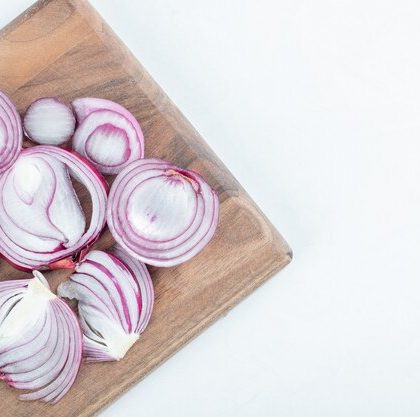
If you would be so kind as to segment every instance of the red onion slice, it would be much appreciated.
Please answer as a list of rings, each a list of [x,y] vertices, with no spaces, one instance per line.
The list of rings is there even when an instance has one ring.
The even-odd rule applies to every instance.
[[[177,265],[190,259],[201,251],[212,238],[217,227],[219,211],[219,201],[216,194],[200,175],[192,171],[182,169],[164,161],[151,159],[134,161],[118,175],[111,188],[107,209],[107,222],[114,239],[132,256],[147,264],[165,267]]]
[[[75,130],[76,119],[71,109],[57,98],[48,97],[37,100],[30,105],[26,112],[24,119],[24,128],[27,135],[31,140],[40,144],[51,145],[60,145],[66,143],[72,136]]]
[[[0,174],[4,172],[14,163],[17,158],[22,146],[23,133],[22,130],[20,117],[15,107],[9,98],[5,94],[0,91]]]
[[[14,388],[32,391],[19,396],[22,400],[40,400],[54,403],[58,401],[66,394],[73,384],[77,375],[82,357],[82,334],[76,316],[66,303],[51,292],[47,282],[41,273],[34,271],[34,279],[0,282],[0,365],[1,379]]]
[[[88,361],[112,361],[122,359],[130,348],[137,340],[146,327],[150,319],[153,307],[154,299],[153,285],[148,271],[145,265],[123,253],[120,247],[113,250],[119,257],[113,254],[97,251],[90,252],[82,262],[77,266],[76,271],[67,282],[61,284],[58,289],[59,296],[78,300],[78,310],[83,333],[83,349],[84,355]]]
[[[107,192],[106,182],[98,172],[79,156],[66,150],[51,146],[37,146],[23,151],[12,168],[0,177],[0,252],[7,260],[20,269],[28,270],[46,268],[73,267],[78,254],[95,241],[104,227]],[[92,206],[91,223],[86,227],[85,216],[71,182],[71,177],[84,185],[90,195]]]
[[[132,161],[143,158],[144,154],[144,137],[139,124],[132,114],[126,109],[118,104],[108,100],[92,98],[76,99],[72,104],[76,114],[79,125],[73,138],[73,149],[93,163],[103,174],[117,174]]]

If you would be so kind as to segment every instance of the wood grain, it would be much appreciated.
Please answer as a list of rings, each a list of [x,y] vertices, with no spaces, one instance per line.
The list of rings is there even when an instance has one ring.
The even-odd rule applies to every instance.
[[[149,327],[122,362],[110,364],[83,364],[78,379],[69,394],[56,406],[18,401],[15,391],[1,384],[2,416],[32,417],[37,416],[91,416],[150,372],[276,272],[291,261],[291,252],[287,244],[235,179],[182,114],[92,7],[85,0],[40,0],[0,32],[0,88],[10,95],[22,113],[34,98],[45,96],[58,96],[66,101],[83,96],[103,97],[119,102],[131,111],[142,124],[146,141],[146,156],[167,159],[183,167],[199,171],[219,194],[221,203],[221,219],[215,237],[205,250],[192,260],[175,268],[165,269],[150,268],[156,291],[155,310]],[[0,262],[0,279],[17,278],[25,275]],[[55,271],[47,274],[53,287],[68,277],[69,271]],[[107,231],[98,243],[98,247],[105,249],[114,244]]]

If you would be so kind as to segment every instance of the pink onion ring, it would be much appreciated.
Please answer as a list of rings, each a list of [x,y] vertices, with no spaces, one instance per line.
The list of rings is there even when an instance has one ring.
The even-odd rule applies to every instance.
[[[4,258],[18,268],[25,270],[52,268],[72,268],[79,257],[77,255],[96,240],[104,226],[107,194],[107,185],[102,176],[80,156],[69,151],[52,146],[38,146],[22,151],[14,166],[0,177],[0,251]],[[85,216],[73,187],[71,178],[82,183],[89,193],[92,205],[92,214],[89,226],[86,225]]]
[[[76,114],[79,125],[73,138],[73,149],[94,164],[101,173],[108,174],[117,174],[132,161],[143,158],[144,154],[144,137],[139,124],[132,114],[126,109],[118,104],[108,100],[92,98],[83,98],[75,100],[72,104]]]
[[[9,98],[4,93],[0,91],[0,174],[6,171],[16,160],[21,149],[22,145],[23,134],[20,117],[15,107]]]
[[[51,292],[47,282],[41,273],[34,271],[34,278],[0,282],[0,365],[1,379],[14,388],[32,391],[19,396],[22,400],[38,400],[54,403],[60,400],[69,390],[73,384],[78,373],[82,357],[82,334],[76,316],[66,303]]]
[[[154,297],[153,285],[148,271],[145,265],[123,253],[120,248],[116,248],[114,252],[119,254],[125,261],[115,255],[99,251],[91,251],[81,263],[76,267],[76,271],[67,282],[61,284],[58,290],[59,296],[78,300],[78,306],[79,316],[83,332],[83,353],[88,361],[112,361],[122,359],[128,350],[137,340],[146,327],[150,319],[153,307]]]
[[[164,161],[154,159],[133,161],[117,176],[111,188],[107,209],[107,220],[109,228],[114,238],[128,254],[147,264],[164,267],[177,265],[190,259],[201,251],[212,238],[217,227],[219,212],[219,201],[216,194],[200,175],[192,171],[182,169]]]

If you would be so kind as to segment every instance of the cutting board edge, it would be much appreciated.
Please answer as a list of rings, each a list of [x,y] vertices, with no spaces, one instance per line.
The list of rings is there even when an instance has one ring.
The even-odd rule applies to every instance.
[[[38,0],[26,9],[7,24],[0,28],[0,38],[7,36],[7,34],[35,14],[49,3],[55,0]]]
[[[260,215],[266,226],[270,230],[272,239],[270,249],[271,256],[276,256],[264,272],[256,277],[252,282],[247,282],[245,286],[231,296],[230,300],[213,311],[206,319],[194,324],[191,328],[184,332],[181,337],[172,341],[165,348],[166,354],[154,359],[144,368],[145,372],[140,376],[136,374],[125,380],[123,384],[119,384],[96,399],[96,402],[90,402],[85,410],[77,416],[86,416],[95,415],[108,406],[154,370],[180,350],[193,339],[208,328],[220,318],[222,318],[241,301],[264,283],[271,277],[292,261],[292,252],[287,242],[259,208],[253,200],[198,132],[169,97],[166,105],[171,107],[174,119],[182,117],[180,129],[186,131],[192,129],[197,133],[189,137],[198,137],[200,150],[204,150],[209,152],[207,156],[218,161],[232,178],[231,188],[225,191],[229,198],[232,196],[241,198],[250,202]],[[132,65],[141,67],[142,76],[151,77],[127,45],[125,45],[108,24],[102,19],[97,11],[85,0],[65,0],[74,5],[78,14],[88,21],[92,10],[97,20],[92,28],[105,43],[110,34],[115,37],[118,44],[125,48],[126,58]],[[10,23],[0,30],[0,37],[7,37],[7,33],[23,23],[41,9],[57,0],[40,0],[33,5]],[[135,79],[137,76],[137,68],[129,72]],[[74,411],[68,415],[76,416]],[[152,79],[154,83],[158,83]]]
[[[185,334],[185,338],[179,338],[180,343],[175,343],[168,346],[168,353],[164,360],[160,360],[155,364],[151,365],[143,376],[139,377],[134,377],[129,380],[123,385],[119,385],[115,391],[100,399],[104,401],[100,404],[96,403],[91,409],[85,409],[84,413],[77,416],[80,417],[86,417],[97,416],[98,413],[106,409],[119,399],[133,387],[142,382],[150,374],[173,357],[188,344],[202,334],[218,321],[225,318],[230,311],[231,311],[256,290],[261,287],[271,279],[275,275],[285,268],[293,260],[293,254],[289,252],[285,254],[282,252],[282,259],[278,265],[274,266],[272,271],[270,271],[265,275],[260,277],[260,281],[255,281],[238,292],[235,296],[231,298],[229,305],[225,305],[211,314],[206,322],[202,322]]]

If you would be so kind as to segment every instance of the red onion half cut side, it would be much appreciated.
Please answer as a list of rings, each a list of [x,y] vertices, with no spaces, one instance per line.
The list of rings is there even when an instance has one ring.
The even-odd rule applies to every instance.
[[[58,99],[51,97],[46,97],[34,101],[29,107],[26,112],[23,123],[25,132],[31,140],[40,144],[51,145],[60,145],[66,143],[72,136],[75,130],[76,120],[74,115],[72,109]]]
[[[101,175],[81,157],[69,151],[52,146],[37,146],[22,151],[15,164],[4,175],[0,176],[0,253],[17,268],[25,270],[52,268],[73,268],[80,252],[95,241],[104,227],[105,221],[107,193],[107,184]],[[73,186],[72,179],[82,184],[90,195],[92,208],[90,224],[86,224],[86,217]]]
[[[161,160],[151,159],[134,161],[117,176],[111,188],[107,209],[107,220],[109,228],[114,238],[128,254],[147,264],[164,267],[177,265],[190,259],[201,251],[212,238],[217,226],[219,214],[219,201],[216,194],[200,175],[192,171],[185,170]]]
[[[30,391],[20,395],[19,399],[28,400],[39,400],[54,403],[60,400],[69,390],[75,381],[80,365],[82,357],[82,334],[76,316],[66,303],[51,292],[43,275],[34,270],[34,278],[0,282],[0,378],[13,388]]]
[[[9,168],[10,168],[17,158],[22,146],[23,134],[20,117],[14,105],[8,97],[0,91],[0,174],[4,172]]]
[[[143,158],[144,154],[144,137],[139,124],[133,115],[126,109],[120,105],[108,100],[92,98],[82,98],[76,100],[72,103],[79,125],[73,138],[73,149],[94,164],[101,173],[108,174],[117,174],[132,161]]]
[[[115,252],[122,256],[125,261],[112,254],[99,251],[91,251],[77,267],[75,272],[68,281],[60,285],[58,291],[59,295],[66,298],[78,300],[79,317],[83,332],[83,353],[86,359],[91,362],[120,360],[137,340],[146,327],[150,319],[153,307],[154,299],[153,285],[148,271],[144,264],[136,260],[130,259],[117,248]]]

